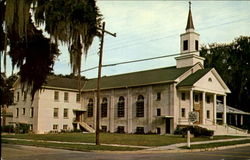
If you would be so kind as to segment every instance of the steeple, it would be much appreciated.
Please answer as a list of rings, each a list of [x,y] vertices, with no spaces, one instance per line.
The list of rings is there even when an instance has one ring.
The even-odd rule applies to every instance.
[[[189,10],[187,23],[186,28],[186,30],[190,29],[194,29],[194,27],[192,17],[191,7],[191,3],[189,0]]]
[[[198,33],[194,32],[194,27],[192,17],[191,6],[191,2],[189,2],[189,10],[187,23],[186,28],[186,32],[180,35],[180,56],[175,58],[176,59],[177,67],[178,68],[179,68],[196,65],[194,64],[199,63],[200,63],[202,66],[204,62],[204,58],[199,56],[201,55],[199,53],[200,48],[199,43],[199,37],[200,35]]]

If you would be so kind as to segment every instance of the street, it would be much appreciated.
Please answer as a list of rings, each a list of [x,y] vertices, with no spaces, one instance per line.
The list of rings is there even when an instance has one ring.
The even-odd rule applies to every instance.
[[[3,160],[109,160],[113,159],[118,160],[161,160],[165,159],[172,160],[188,160],[186,159],[195,160],[242,160],[240,159],[246,160],[250,160],[250,146],[246,147],[237,148],[224,150],[214,151],[199,152],[177,153],[120,153],[112,152],[114,153],[92,152],[87,152],[73,151],[57,149],[44,148],[40,147],[22,146],[18,145],[2,144],[2,152],[1,152]]]

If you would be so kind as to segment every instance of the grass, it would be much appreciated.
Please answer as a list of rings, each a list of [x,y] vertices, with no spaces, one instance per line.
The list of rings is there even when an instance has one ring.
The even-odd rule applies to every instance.
[[[248,140],[239,140],[235,141],[221,142],[214,143],[204,144],[191,145],[190,149],[199,149],[212,148],[224,146],[228,146],[240,144],[250,143],[250,139],[246,139]],[[181,147],[179,148],[188,149],[187,146],[183,146],[185,147]]]
[[[174,135],[147,135],[125,134],[103,133],[101,133],[100,136],[100,142],[104,144],[120,144],[127,145],[148,146],[161,146],[173,144],[186,142],[186,138],[182,138],[182,136]],[[85,133],[86,134],[80,133],[62,133],[60,134],[28,134],[6,135],[2,135],[3,138],[11,138],[26,139],[39,140],[52,141],[73,142],[95,143],[95,134]],[[213,140],[224,139],[238,138],[240,137],[232,136],[214,136]],[[206,141],[211,140],[207,137],[200,137],[196,138],[192,138],[191,141],[193,142],[202,141]]]
[[[85,151],[101,150],[110,151],[131,151],[140,150],[140,148],[130,147],[123,147],[109,146],[101,145],[97,146],[95,145],[91,145],[73,144],[62,144],[46,142],[31,141],[17,140],[10,140],[2,139],[2,143],[11,144],[26,145],[30,146],[45,147],[49,148],[66,149],[70,150]]]

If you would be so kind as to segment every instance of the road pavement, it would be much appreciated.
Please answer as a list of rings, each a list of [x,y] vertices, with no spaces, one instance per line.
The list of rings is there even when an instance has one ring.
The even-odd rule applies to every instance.
[[[6,144],[2,144],[2,152],[1,152],[3,160],[161,160],[165,159],[170,160],[189,160],[187,159],[194,160],[250,160],[250,146],[231,149],[220,150],[216,151],[196,152],[187,152],[165,153],[143,153],[133,152],[129,153],[105,152],[85,152],[64,150],[58,149],[54,149],[39,147],[26,146]]]

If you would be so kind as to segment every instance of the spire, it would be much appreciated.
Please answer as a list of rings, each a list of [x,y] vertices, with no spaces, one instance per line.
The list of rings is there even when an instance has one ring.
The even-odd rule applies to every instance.
[[[190,29],[194,29],[194,27],[192,17],[191,7],[191,3],[189,0],[189,11],[187,23],[186,28],[186,30]]]

